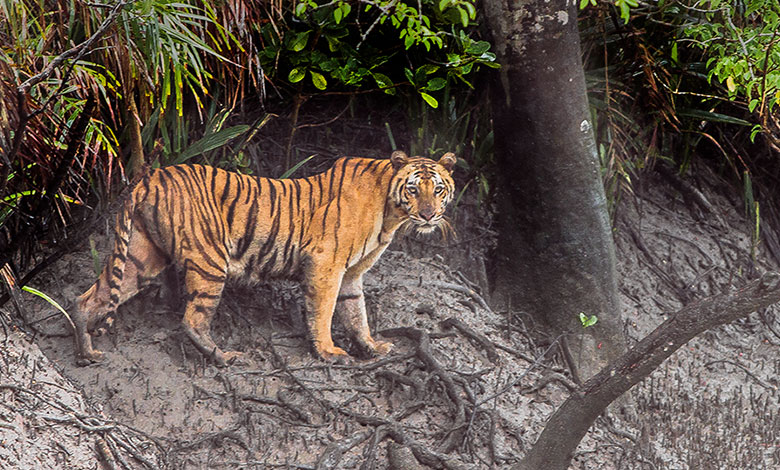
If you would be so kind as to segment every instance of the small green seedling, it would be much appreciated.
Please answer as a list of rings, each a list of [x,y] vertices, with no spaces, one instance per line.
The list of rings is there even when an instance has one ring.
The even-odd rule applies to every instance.
[[[590,327],[591,326],[597,323],[598,319],[596,315],[587,316],[584,312],[580,312],[579,315],[579,320],[580,320],[583,327],[584,328]]]

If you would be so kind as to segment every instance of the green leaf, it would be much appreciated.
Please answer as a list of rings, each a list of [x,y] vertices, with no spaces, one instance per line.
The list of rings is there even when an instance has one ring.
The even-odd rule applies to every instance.
[[[371,74],[377,84],[378,87],[383,88],[388,88],[393,86],[394,84],[390,78],[386,75],[381,73],[373,72]]]
[[[404,71],[404,73],[407,79],[411,84],[415,84],[414,74],[413,73],[409,68],[405,68]]]
[[[239,125],[222,129],[212,134],[206,136],[195,142],[184,150],[173,163],[176,164],[183,163],[191,158],[222,146],[228,143],[232,139],[241,135],[250,129],[250,125]]]
[[[292,83],[296,83],[301,81],[305,76],[305,71],[300,68],[295,68],[290,71],[290,72],[288,76],[288,80]]]
[[[300,17],[305,13],[307,6],[306,2],[305,1],[297,4],[295,8],[295,16]]]
[[[752,123],[742,119],[727,115],[703,110],[688,108],[682,108],[678,111],[678,115],[711,122],[717,122],[747,126],[752,126]]]
[[[22,290],[37,296],[44,300],[53,306],[63,314],[75,331],[75,327],[71,317],[63,307],[53,299],[46,294],[36,289],[29,286],[22,286]]]
[[[425,80],[427,75],[430,75],[438,71],[440,67],[438,65],[426,64],[420,67],[415,71],[414,76],[415,78],[414,83],[423,83]]]
[[[753,112],[760,101],[757,99],[752,99],[749,104],[748,106],[749,112]]]
[[[485,53],[489,50],[491,46],[489,42],[485,41],[478,41],[472,43],[467,47],[465,52],[473,55],[480,56]]]
[[[288,49],[294,52],[299,52],[305,48],[311,31],[308,31],[300,33],[295,34],[295,35],[288,45]]]
[[[425,87],[426,90],[431,91],[436,91],[440,90],[446,86],[447,82],[444,78],[439,77],[435,77],[430,79]]]
[[[579,319],[584,329],[591,326],[597,323],[598,319],[596,315],[593,315],[589,317],[583,312],[579,312]]]
[[[339,19],[336,20],[337,24],[341,22],[341,19],[346,18],[350,12],[351,10],[351,6],[346,3],[342,3],[334,12],[334,17],[335,19],[336,11],[340,12],[339,15]]]
[[[438,108],[438,102],[435,98],[428,94],[424,92],[420,92],[421,97],[425,100],[426,103],[433,108]]]
[[[323,75],[319,73],[314,71],[310,71],[312,82],[317,89],[321,90],[325,90],[327,86],[327,80]]]
[[[630,8],[628,4],[624,1],[620,1],[618,5],[618,3],[615,3],[619,6],[621,19],[623,19],[625,24],[626,23],[627,23],[630,17]]]
[[[327,34],[326,38],[330,52],[336,52],[339,48],[341,44],[341,42],[338,38],[328,35]]]
[[[339,65],[337,60],[336,60],[332,58],[318,63],[320,69],[326,72],[330,72],[337,69]]]
[[[333,12],[334,19],[337,25],[340,23],[343,17],[343,12],[341,8],[335,8]]]
[[[757,135],[762,132],[762,127],[760,124],[756,124],[752,129],[750,134],[750,138],[751,142],[754,142]]]
[[[300,161],[281,175],[280,178],[281,179],[289,178],[296,171],[302,166],[316,156],[316,154],[313,154],[308,157]]]
[[[476,9],[474,5],[468,1],[461,3],[462,7],[464,7],[468,12],[468,16],[471,20],[476,18]]]

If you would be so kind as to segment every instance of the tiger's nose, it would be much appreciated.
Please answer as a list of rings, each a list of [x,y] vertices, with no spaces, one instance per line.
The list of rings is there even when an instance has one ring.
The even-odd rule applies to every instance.
[[[420,208],[419,213],[419,214],[424,220],[429,221],[434,217],[435,213],[435,209],[431,206],[425,206]]]

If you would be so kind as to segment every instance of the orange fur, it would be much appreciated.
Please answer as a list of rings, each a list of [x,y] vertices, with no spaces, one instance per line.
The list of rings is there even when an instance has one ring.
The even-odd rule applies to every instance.
[[[97,282],[80,297],[74,320],[77,354],[80,365],[101,359],[102,353],[92,347],[91,334],[97,323],[138,292],[143,283],[173,264],[183,275],[185,304],[182,326],[199,350],[223,366],[241,353],[233,351],[224,352],[211,340],[210,326],[227,279],[258,280],[276,277],[298,277],[303,281],[309,331],[317,354],[325,360],[348,355],[332,342],[331,325],[334,312],[358,343],[375,354],[386,354],[393,345],[372,339],[368,328],[362,282],[363,273],[371,267],[385,249],[400,225],[411,222],[420,232],[429,233],[439,226],[449,227],[442,215],[455,190],[450,174],[456,157],[448,153],[437,162],[423,157],[408,158],[403,152],[395,152],[389,160],[340,158],[329,171],[307,178],[279,180],[249,176],[198,165],[182,165],[153,170],[135,187],[123,211],[118,216],[114,250]]]

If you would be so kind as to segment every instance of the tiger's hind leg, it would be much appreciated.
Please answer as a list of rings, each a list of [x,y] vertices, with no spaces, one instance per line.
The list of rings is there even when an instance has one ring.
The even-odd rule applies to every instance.
[[[217,366],[224,367],[243,354],[237,351],[222,351],[213,340],[210,333],[211,324],[221,297],[226,279],[226,267],[221,271],[211,265],[203,267],[187,262],[184,268],[185,292],[185,312],[182,321],[183,328],[194,344],[203,354],[214,359]]]
[[[391,342],[375,340],[371,335],[368,323],[362,279],[362,274],[357,274],[348,270],[343,279],[337,300],[335,311],[340,322],[358,344],[372,355],[385,355],[394,347]]]
[[[121,240],[117,241],[114,250],[98,280],[83,294],[79,298],[76,310],[72,317],[76,331],[74,333],[77,351],[77,364],[82,366],[103,359],[103,353],[92,346],[92,334],[97,324],[116,310],[117,307],[134,296],[149,280],[154,278],[169,265],[168,259],[142,230],[134,230],[129,237],[127,249],[121,250]]]

